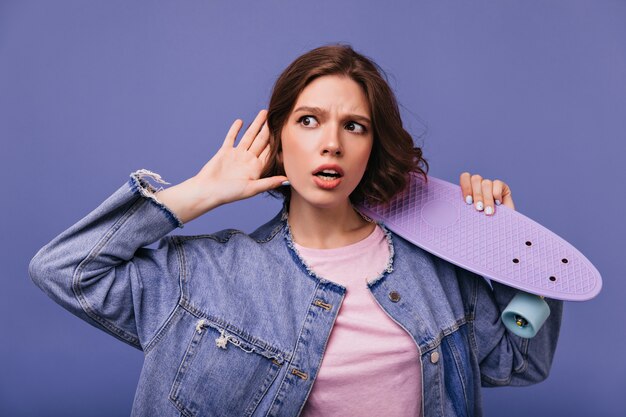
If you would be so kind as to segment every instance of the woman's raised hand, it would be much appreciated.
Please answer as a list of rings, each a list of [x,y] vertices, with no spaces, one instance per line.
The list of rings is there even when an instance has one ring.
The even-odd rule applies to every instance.
[[[219,196],[219,203],[224,204],[253,196],[260,193],[280,186],[288,178],[281,176],[259,178],[269,153],[269,129],[266,123],[267,111],[262,109],[244,134],[239,143],[235,146],[236,138],[243,124],[243,120],[237,119],[231,126],[221,147],[214,157],[204,166],[196,176],[197,180],[202,187],[207,187],[213,190],[214,195]]]
[[[253,122],[245,132],[239,143],[235,146],[236,138],[243,124],[242,120],[238,119],[232,124],[220,149],[202,168],[195,176],[182,183],[158,192],[156,197],[178,216],[185,223],[220,205],[247,198],[279,186],[288,179],[284,176],[277,176],[265,178],[259,178],[266,162],[269,152],[269,129],[266,123],[267,111],[261,110]]]
[[[483,211],[487,215],[493,215],[495,211],[495,205],[502,204],[514,210],[515,208],[510,189],[507,184],[499,180],[495,180],[483,179],[479,174],[472,175],[468,172],[463,172],[460,176],[460,183],[464,198],[467,204],[473,204],[477,211]]]

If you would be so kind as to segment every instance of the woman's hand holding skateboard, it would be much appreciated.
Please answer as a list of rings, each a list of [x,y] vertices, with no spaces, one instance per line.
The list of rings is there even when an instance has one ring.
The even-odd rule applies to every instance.
[[[510,189],[507,184],[499,180],[494,180],[484,179],[479,175],[475,174],[471,176],[469,172],[463,172],[460,176],[460,184],[466,204],[474,204],[477,211],[484,211],[486,215],[493,215],[495,211],[495,205],[502,204],[514,210],[515,208]]]

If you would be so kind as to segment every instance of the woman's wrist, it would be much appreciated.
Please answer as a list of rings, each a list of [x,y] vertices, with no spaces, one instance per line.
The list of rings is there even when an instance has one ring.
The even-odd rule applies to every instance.
[[[156,198],[177,216],[184,224],[200,216],[214,208],[220,205],[219,201],[213,199],[209,188],[205,184],[201,185],[197,180],[195,176],[181,183],[159,191],[155,194]]]

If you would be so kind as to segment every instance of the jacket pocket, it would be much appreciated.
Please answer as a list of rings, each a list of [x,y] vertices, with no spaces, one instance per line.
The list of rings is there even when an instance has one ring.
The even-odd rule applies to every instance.
[[[238,333],[205,319],[199,319],[191,331],[192,335],[175,377],[170,393],[169,398],[184,416],[190,417],[209,416],[248,416],[252,414],[279,372],[283,362],[283,356],[264,347],[247,341]]]

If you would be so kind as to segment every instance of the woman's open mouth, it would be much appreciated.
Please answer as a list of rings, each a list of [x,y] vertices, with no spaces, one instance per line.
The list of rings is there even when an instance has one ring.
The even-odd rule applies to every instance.
[[[327,190],[336,188],[341,183],[343,175],[343,170],[339,167],[335,165],[331,166],[322,166],[317,168],[313,173],[314,177],[314,181],[318,187],[322,188]]]

